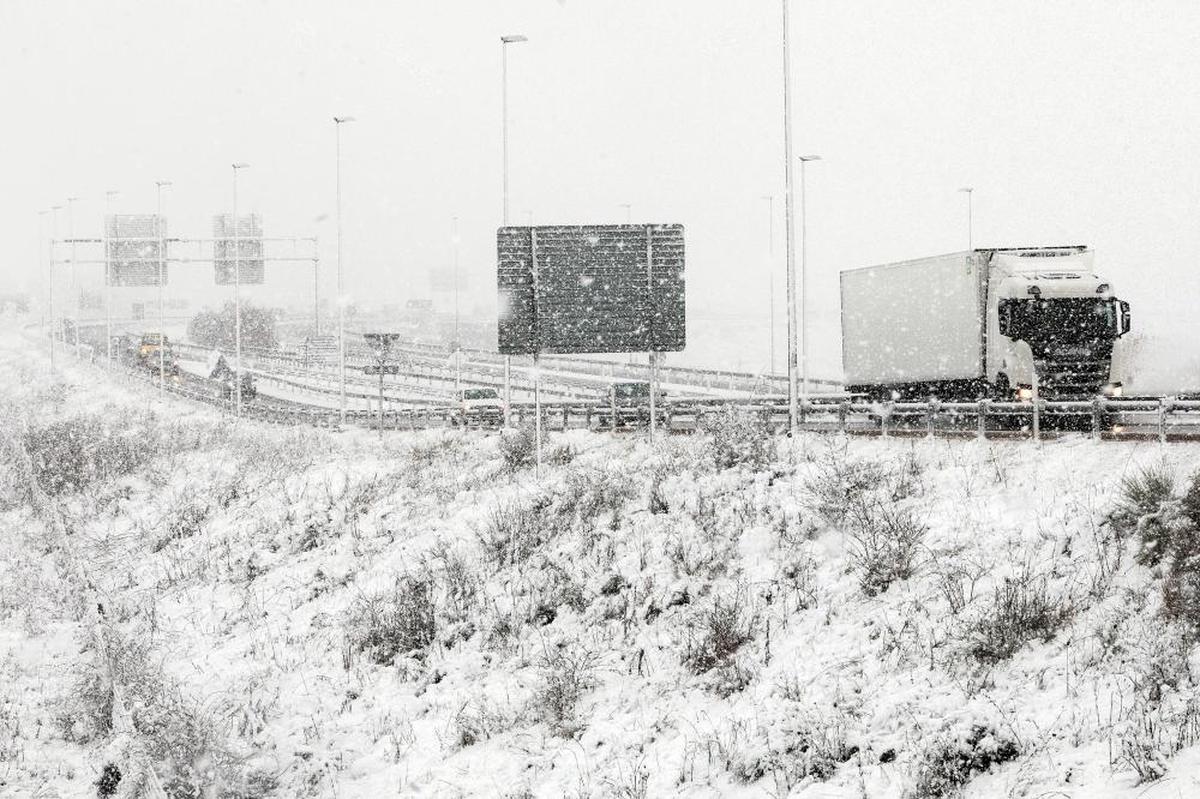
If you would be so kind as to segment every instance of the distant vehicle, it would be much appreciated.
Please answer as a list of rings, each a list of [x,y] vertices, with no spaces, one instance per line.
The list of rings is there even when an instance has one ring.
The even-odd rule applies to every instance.
[[[215,353],[209,358],[210,370],[209,378],[219,383],[222,399],[229,400],[234,397],[235,385],[237,384],[236,371],[228,363],[223,354]],[[254,399],[257,395],[257,390],[253,374],[244,371],[241,376],[241,396],[243,400]]]
[[[505,406],[504,402],[495,388],[487,387],[474,387],[456,391],[454,399],[455,414],[451,418],[452,425],[466,424],[471,421],[488,422],[496,423],[502,420],[504,416]]]
[[[616,425],[647,424],[649,420],[651,386],[648,381],[618,381],[610,384],[606,394],[606,404],[598,411],[598,422],[601,427],[613,427],[615,417]],[[659,422],[665,421],[665,414],[660,404],[655,410]],[[656,395],[656,404],[661,402],[667,395],[660,389]]]
[[[165,374],[173,376],[179,374],[179,369],[176,357],[170,346],[170,341],[165,335],[158,333],[143,333],[136,345],[135,356],[136,362],[153,373],[157,374],[161,366]]]
[[[1093,252],[1082,246],[974,250],[841,272],[843,360],[846,390],[876,399],[911,399],[974,400],[988,398],[1005,401],[1031,399],[1036,367],[1041,399],[1071,399],[1121,395],[1121,376],[1113,374],[1114,350],[1131,327],[1129,304],[1117,298],[1110,281],[1092,272]]]

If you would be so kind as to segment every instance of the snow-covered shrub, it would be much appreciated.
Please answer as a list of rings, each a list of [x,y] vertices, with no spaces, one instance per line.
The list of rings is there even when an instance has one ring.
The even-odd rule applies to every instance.
[[[521,720],[520,715],[491,701],[485,695],[481,694],[464,701],[451,720],[448,740],[444,743],[452,750],[460,750],[474,745],[513,728]]]
[[[444,540],[440,540],[434,547],[432,554],[434,561],[430,570],[435,573],[441,589],[443,610],[447,617],[454,620],[467,620],[476,605],[481,583],[478,576],[468,563],[464,555]]]
[[[819,466],[815,477],[806,484],[805,489],[813,510],[831,524],[840,524],[857,508],[863,504],[868,494],[883,484],[887,471],[883,463],[861,459],[845,459],[838,453],[831,451],[828,456]]]
[[[725,404],[717,411],[704,414],[700,421],[700,431],[708,435],[710,455],[717,469],[726,469],[738,465],[745,465],[753,469],[761,469],[766,467],[774,455],[773,440],[769,426],[763,415]]]
[[[125,416],[105,418],[95,414],[84,414],[67,419],[32,425],[24,432],[23,441],[36,483],[49,495],[60,495],[86,488],[93,484],[132,473],[149,461],[155,452],[153,436],[156,428],[143,425],[146,420],[130,419]]]
[[[545,723],[555,735],[568,738],[573,737],[582,730],[586,723],[578,710],[578,705],[583,696],[595,686],[598,655],[586,649],[571,650],[568,646],[547,651],[540,662],[540,683],[535,692],[532,709],[539,720]]]
[[[536,433],[535,428],[531,423],[515,429],[502,431],[499,440],[498,447],[506,468],[510,471],[514,471],[534,465],[536,460]],[[542,442],[544,446],[548,439],[548,435],[544,427],[542,433]]]
[[[1172,540],[1186,522],[1180,511],[1180,503],[1175,495],[1176,487],[1174,474],[1166,463],[1146,467],[1122,479],[1119,498],[1116,505],[1109,514],[1108,521],[1117,533],[1125,537],[1137,536],[1140,543],[1136,556],[1138,562],[1145,565],[1156,565],[1173,550]]]
[[[909,507],[864,499],[851,508],[849,523],[849,534],[852,541],[851,555],[862,591],[868,596],[874,596],[885,591],[894,582],[909,579],[916,571],[918,554],[928,527],[917,518]]]
[[[156,530],[157,536],[150,546],[150,552],[155,553],[159,552],[175,541],[192,537],[201,530],[210,515],[212,509],[202,498],[192,492],[181,492],[172,498]]]
[[[1006,660],[1028,643],[1036,640],[1049,641],[1070,618],[1073,611],[1070,600],[1052,594],[1045,576],[1025,571],[1012,578],[1006,578],[994,589],[991,603],[979,618],[974,621],[969,638],[969,652],[980,663],[993,664]]]
[[[1142,698],[1130,707],[1121,729],[1119,762],[1137,773],[1140,782],[1154,781],[1164,776],[1168,770],[1168,761],[1176,752],[1200,743],[1200,701],[1194,692],[1185,693],[1170,691],[1160,701],[1152,701]]]
[[[977,724],[964,736],[942,735],[925,749],[917,763],[913,787],[905,794],[910,799],[938,799],[958,796],[963,788],[974,776],[987,771],[992,767],[1015,759],[1021,754],[1018,745],[989,727]]]
[[[554,537],[558,530],[546,512],[550,502],[544,497],[537,497],[530,501],[514,501],[501,504],[493,509],[483,527],[476,532],[476,537],[487,560],[499,568],[524,562],[538,549]]]
[[[628,474],[612,469],[589,468],[569,471],[557,499],[555,511],[560,523],[567,526],[577,521],[584,529],[592,527],[601,516],[608,514],[608,527],[613,530],[618,529],[625,503],[636,494],[635,486]]]
[[[767,721],[761,723],[758,734],[764,738],[761,747],[747,747],[746,755],[734,770],[734,777],[747,784],[769,776],[778,796],[788,796],[793,787],[806,780],[823,782],[830,779],[841,765],[849,761],[860,749],[848,741],[848,717],[839,708],[826,713],[801,706],[784,698],[773,709],[764,711]]]
[[[208,711],[188,698],[164,671],[143,637],[121,636],[110,629],[106,634],[112,678],[124,688],[124,701],[136,732],[156,767],[168,796],[182,797],[246,795],[246,774],[241,773],[246,759],[230,748],[227,733]],[[54,720],[65,738],[85,743],[112,733],[113,694],[106,665],[89,644],[91,655],[76,666],[73,690],[58,701]]]
[[[752,640],[753,620],[744,592],[739,591],[729,598],[716,597],[709,608],[702,612],[699,621],[699,635],[693,627],[683,658],[684,664],[696,675],[702,674],[729,662],[742,646]]]
[[[400,575],[390,587],[381,591],[364,592],[357,597],[350,609],[347,621],[347,637],[354,650],[367,653],[372,662],[382,665],[390,665],[397,656],[406,655],[422,657],[426,648],[433,642],[436,632],[436,618],[432,579]]]

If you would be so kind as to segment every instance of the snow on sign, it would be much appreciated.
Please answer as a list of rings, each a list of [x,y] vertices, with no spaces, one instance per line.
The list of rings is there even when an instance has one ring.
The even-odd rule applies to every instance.
[[[239,214],[235,239],[233,219],[231,213],[213,216],[214,277],[216,285],[251,284],[264,284],[263,233],[261,218],[258,214],[244,215]]]
[[[154,215],[110,215],[106,217],[105,234],[106,257],[109,273],[108,286],[157,286],[161,269],[164,284],[167,282],[167,265],[160,251],[166,231],[165,219]]]
[[[685,345],[684,226],[676,224],[626,225],[503,227],[498,230],[499,351],[504,354],[649,352],[681,351]]]

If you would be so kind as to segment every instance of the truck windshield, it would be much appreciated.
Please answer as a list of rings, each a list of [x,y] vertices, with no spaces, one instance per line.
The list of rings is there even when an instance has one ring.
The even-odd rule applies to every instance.
[[[619,383],[613,384],[612,389],[615,397],[621,399],[645,397],[649,396],[650,390],[649,383],[635,382],[630,383]]]
[[[463,400],[477,400],[496,399],[499,397],[495,389],[469,389],[463,391]]]
[[[1021,339],[1050,343],[1079,344],[1111,340],[1118,334],[1118,311],[1115,300],[1095,298],[1052,298],[1048,299],[1029,299],[1017,301],[1013,308],[1013,329]]]

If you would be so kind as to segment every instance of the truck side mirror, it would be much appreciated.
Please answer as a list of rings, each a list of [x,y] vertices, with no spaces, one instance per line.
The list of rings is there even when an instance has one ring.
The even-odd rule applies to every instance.
[[[1130,304],[1126,301],[1119,301],[1120,311],[1118,336],[1122,336],[1129,332],[1131,328],[1131,319]]]

